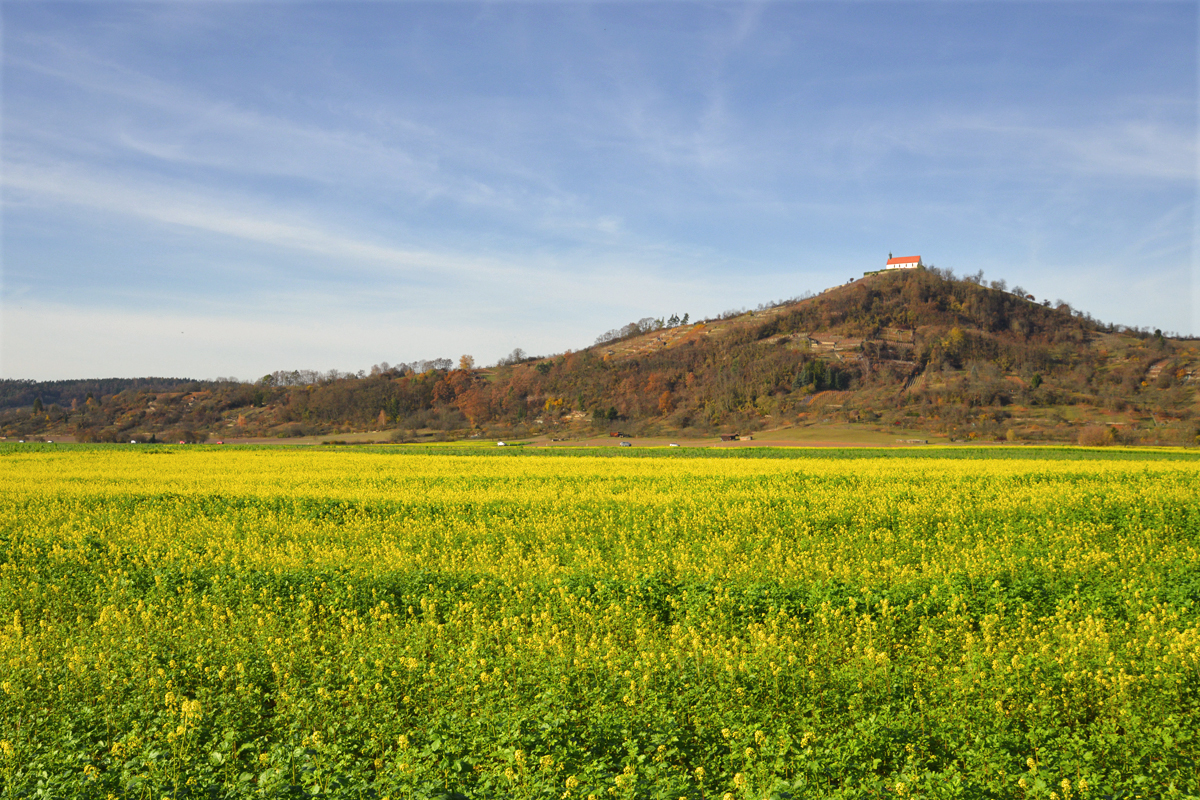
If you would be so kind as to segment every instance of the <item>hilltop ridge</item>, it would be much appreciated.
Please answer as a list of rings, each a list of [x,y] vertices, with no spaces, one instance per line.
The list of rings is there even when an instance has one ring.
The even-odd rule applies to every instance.
[[[548,357],[514,356],[489,369],[455,368],[447,360],[373,369],[371,374],[276,373],[254,383],[195,382],[167,387],[157,378],[82,400],[61,389],[34,413],[34,399],[53,386],[5,381],[0,398],[16,398],[0,416],[4,436],[71,435],[81,440],[180,439],[327,436],[373,431],[383,439],[414,440],[482,435],[571,439],[599,434],[698,436],[826,425],[936,435],[955,440],[1196,444],[1200,343],[1106,324],[1067,306],[1035,302],[1023,293],[930,268],[875,273],[808,297],[683,325],[647,319],[607,333],[593,346]]]

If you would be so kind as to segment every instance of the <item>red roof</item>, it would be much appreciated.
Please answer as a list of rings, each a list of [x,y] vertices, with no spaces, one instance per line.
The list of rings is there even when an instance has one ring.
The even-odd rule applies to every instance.
[[[909,257],[901,257],[889,258],[886,265],[916,263],[920,263],[921,259],[921,256],[913,256]]]

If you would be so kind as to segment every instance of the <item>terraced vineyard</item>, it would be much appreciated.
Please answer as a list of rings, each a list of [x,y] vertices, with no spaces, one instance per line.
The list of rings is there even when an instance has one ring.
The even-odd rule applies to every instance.
[[[1200,459],[1182,452],[1048,450],[810,451],[438,451],[6,446],[0,452],[0,791],[3,797],[537,797],[552,798],[969,797],[1165,797],[1200,793],[1195,717],[1200,711]]]

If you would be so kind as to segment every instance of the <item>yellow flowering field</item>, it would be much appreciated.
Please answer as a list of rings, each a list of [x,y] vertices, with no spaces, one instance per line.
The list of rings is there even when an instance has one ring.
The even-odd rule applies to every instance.
[[[835,451],[345,449],[0,445],[0,797],[193,798],[275,797],[452,798],[1183,797],[1200,795],[1200,459],[1190,453],[1067,449]]]

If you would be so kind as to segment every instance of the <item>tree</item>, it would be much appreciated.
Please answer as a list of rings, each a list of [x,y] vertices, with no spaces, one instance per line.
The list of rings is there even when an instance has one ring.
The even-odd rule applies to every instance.
[[[509,355],[498,359],[497,366],[509,366],[518,364],[525,360],[527,356],[525,351],[521,348],[517,347]]]
[[[465,392],[457,397],[455,401],[458,408],[468,419],[472,427],[477,427],[483,422],[487,421],[491,413],[491,402],[486,385],[476,385],[471,387]]]
[[[438,381],[434,386],[432,394],[432,398],[435,403],[447,403],[452,402],[455,398],[457,393],[452,382],[443,379]]]
[[[475,367],[475,362],[473,356],[465,354],[459,358],[459,369],[463,371],[472,371]]]
[[[40,396],[35,398],[33,405],[33,414],[40,414],[44,411],[44,406],[42,400]]]
[[[960,328],[955,325],[942,340],[942,345],[948,355],[956,359],[960,357],[966,343],[966,336]]]

